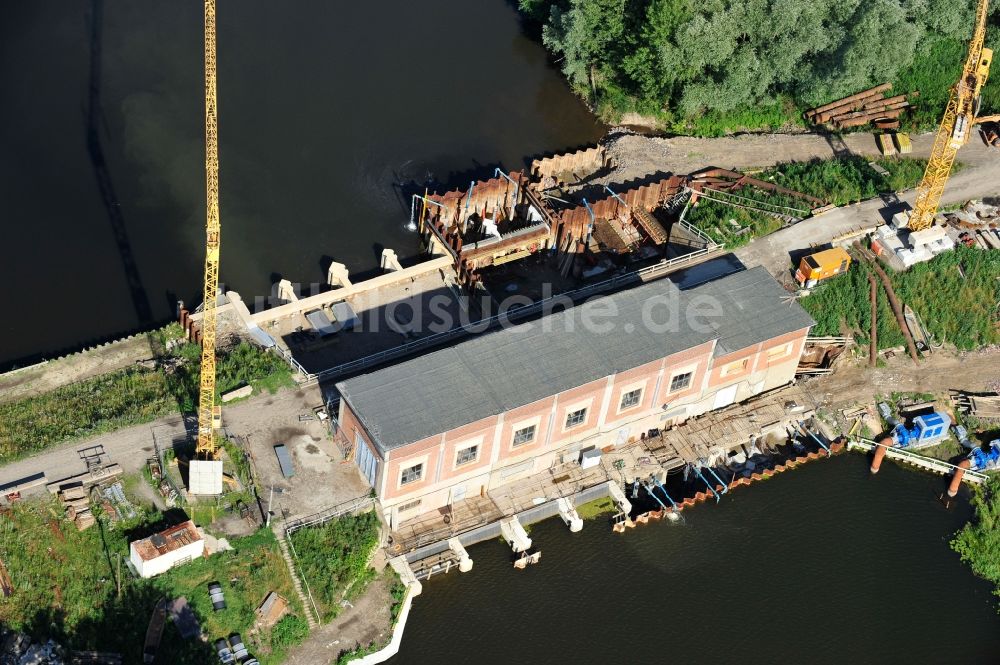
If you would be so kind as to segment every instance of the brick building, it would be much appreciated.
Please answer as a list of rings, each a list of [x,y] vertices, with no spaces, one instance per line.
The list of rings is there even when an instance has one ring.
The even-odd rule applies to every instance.
[[[624,443],[651,428],[663,428],[791,382],[812,321],[762,267],[739,272],[683,290],[666,278],[603,296],[534,321],[474,337],[450,347],[339,383],[341,433],[355,444],[355,460],[377,494],[390,525],[536,473],[589,449]]]

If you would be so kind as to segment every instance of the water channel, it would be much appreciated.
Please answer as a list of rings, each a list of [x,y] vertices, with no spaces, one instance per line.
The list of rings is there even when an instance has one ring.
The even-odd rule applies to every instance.
[[[402,228],[410,210],[395,185],[429,179],[459,185],[494,166],[522,168],[526,156],[563,150],[595,141],[603,130],[551,66],[541,45],[525,34],[513,2],[444,0],[358,2],[244,0],[218,3],[219,93],[223,242],[221,280],[250,300],[267,295],[277,274],[306,285],[325,279],[324,262],[334,258],[357,272],[375,269],[383,245],[405,257],[415,251],[414,237]],[[175,300],[199,303],[204,231],[202,3],[145,0],[35,1],[6,4],[0,26],[0,187],[4,224],[0,272],[6,314],[0,320],[0,366],[38,354],[48,354],[172,318]]]
[[[870,477],[867,460],[857,454],[815,462],[723,497],[719,506],[711,501],[684,512],[685,524],[652,523],[621,534],[612,533],[605,520],[588,521],[579,534],[571,534],[557,518],[534,526],[529,534],[543,553],[539,564],[521,572],[510,567],[508,547],[496,540],[469,548],[475,569],[464,575],[454,572],[431,579],[414,603],[395,665],[425,665],[444,662],[506,665],[512,662],[593,664],[622,663],[1000,663],[1000,618],[990,584],[972,575],[947,545],[952,535],[971,516],[968,502],[947,509],[936,500],[945,480],[887,464],[876,477]]]

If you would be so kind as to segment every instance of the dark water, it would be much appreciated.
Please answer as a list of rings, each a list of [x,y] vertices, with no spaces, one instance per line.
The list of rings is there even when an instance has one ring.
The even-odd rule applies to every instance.
[[[497,164],[519,169],[525,156],[594,142],[602,130],[549,64],[542,46],[525,35],[513,4],[502,0],[441,0],[361,2],[240,0],[219,3],[218,18],[223,281],[249,299],[268,293],[273,273],[306,284],[326,278],[320,264],[331,257],[357,271],[374,269],[383,244],[405,256],[415,252],[413,237],[402,229],[409,211],[393,184],[427,179],[463,182],[467,171]],[[199,302],[204,217],[202,3],[142,0],[80,1],[32,0],[4,4],[0,26],[0,204],[3,219],[0,262],[5,314],[0,322],[0,363],[73,346],[171,317],[176,298]]]
[[[847,455],[803,467],[724,497],[720,505],[708,503],[684,512],[686,525],[648,524],[622,535],[612,533],[603,522],[588,522],[580,534],[572,534],[556,519],[535,526],[530,534],[542,552],[541,563],[523,572],[510,568],[508,548],[496,540],[470,548],[475,569],[461,577],[455,572],[428,581],[415,601],[395,665],[462,663],[507,665],[511,663],[891,663],[1000,663],[1000,616],[989,584],[973,576],[947,545],[951,536],[972,513],[966,502],[948,511],[934,499],[944,481],[888,465],[872,479],[861,456]]]

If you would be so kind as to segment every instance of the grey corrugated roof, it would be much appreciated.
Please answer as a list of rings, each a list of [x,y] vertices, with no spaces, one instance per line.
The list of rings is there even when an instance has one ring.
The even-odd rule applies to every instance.
[[[728,353],[776,336],[811,326],[814,322],[796,302],[788,303],[787,294],[763,268],[754,268],[682,291],[667,279],[656,280],[628,290],[616,292],[534,321],[473,337],[450,347],[338,383],[338,390],[383,450],[392,449],[547,397],[718,338],[716,354]],[[676,296],[681,313],[698,296],[715,298],[724,316],[697,331],[682,315],[676,330],[656,333],[643,324],[643,310],[650,299]],[[652,309],[654,321],[663,323],[667,313],[662,305]],[[613,330],[583,325],[584,316]],[[601,315],[614,307],[617,316]]]

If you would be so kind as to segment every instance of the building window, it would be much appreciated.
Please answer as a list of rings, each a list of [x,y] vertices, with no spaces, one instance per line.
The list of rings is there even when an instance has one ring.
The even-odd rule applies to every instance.
[[[691,384],[693,373],[691,372],[686,372],[672,376],[669,391],[671,393],[687,389]]]
[[[583,424],[586,420],[587,412],[587,407],[568,413],[565,424],[565,429],[569,429]]]
[[[526,444],[534,440],[536,431],[536,425],[531,425],[515,431],[513,437],[513,447],[515,447]]]
[[[401,486],[420,481],[422,479],[423,471],[423,463],[417,463],[417,464],[404,468],[401,473],[400,484]]]
[[[748,358],[729,363],[722,368],[721,373],[721,377],[726,377],[742,373],[747,367],[749,362]]]
[[[478,445],[472,445],[459,450],[456,455],[456,459],[455,466],[460,466],[475,462],[478,458]]]
[[[622,396],[619,409],[621,411],[637,406],[641,402],[642,392],[642,388],[638,388],[625,393]]]
[[[791,352],[792,347],[792,343],[790,342],[783,345],[769,349],[767,352],[767,358],[769,363],[773,362],[786,356]]]

